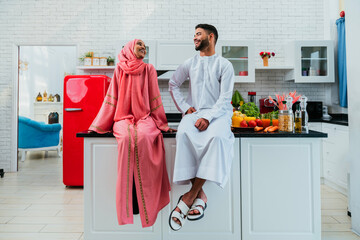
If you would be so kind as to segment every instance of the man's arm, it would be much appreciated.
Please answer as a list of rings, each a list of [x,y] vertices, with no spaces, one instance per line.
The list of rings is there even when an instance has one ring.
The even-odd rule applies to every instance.
[[[183,63],[185,64],[180,65],[170,79],[169,84],[169,91],[174,102],[177,108],[183,115],[188,113],[192,113],[194,111],[188,111],[191,107],[185,100],[180,90],[180,87],[187,78],[189,77],[190,59]]]
[[[231,100],[233,91],[234,83],[234,71],[233,67],[231,63],[228,63],[225,67],[224,69],[221,77],[220,94],[219,98],[215,104],[212,108],[205,111],[198,117],[208,120],[210,124],[212,120],[212,119],[217,118],[227,113],[231,108]]]

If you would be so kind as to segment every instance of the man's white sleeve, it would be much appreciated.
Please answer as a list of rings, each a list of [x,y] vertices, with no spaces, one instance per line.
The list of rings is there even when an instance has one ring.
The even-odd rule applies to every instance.
[[[189,76],[189,61],[186,61],[184,64],[180,65],[170,79],[169,84],[169,91],[174,102],[178,110],[183,114],[191,107],[185,100],[180,90],[180,87],[183,83]]]
[[[225,68],[221,77],[220,94],[219,98],[216,102],[214,106],[210,109],[203,111],[201,115],[198,117],[207,119],[210,122],[214,119],[224,115],[230,111],[231,111],[231,101],[233,92],[234,82],[234,71],[233,67],[231,63],[229,63]]]

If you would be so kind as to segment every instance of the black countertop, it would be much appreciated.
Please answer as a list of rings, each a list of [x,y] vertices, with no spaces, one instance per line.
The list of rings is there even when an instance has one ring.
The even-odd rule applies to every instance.
[[[332,119],[310,119],[309,122],[317,122],[333,124],[339,125],[348,126],[348,114],[330,114],[331,118]]]
[[[325,133],[310,130],[309,133],[291,133],[277,132],[269,133],[259,132],[255,132],[252,130],[247,130],[249,131],[236,132],[235,130],[234,135],[237,138],[262,138],[266,137],[273,138],[327,138],[327,134]],[[88,131],[84,131],[76,134],[77,137],[109,137],[113,138],[115,136],[111,133],[99,134],[99,133]],[[164,138],[174,138],[176,137],[176,133],[168,133],[164,132],[162,133]]]

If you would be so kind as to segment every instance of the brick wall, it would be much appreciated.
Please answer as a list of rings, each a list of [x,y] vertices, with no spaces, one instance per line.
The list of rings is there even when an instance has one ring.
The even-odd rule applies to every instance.
[[[277,56],[271,59],[271,64],[278,65],[286,65],[284,61],[284,44],[291,40],[324,39],[324,21],[323,0],[275,0],[271,1],[265,0],[248,1],[244,0],[227,0],[223,1],[211,0],[198,2],[190,0],[143,0],[139,1],[127,0],[114,1],[82,0],[61,0],[57,1],[43,0],[0,0],[0,7],[0,141],[0,168],[10,169],[10,160],[15,150],[10,150],[14,140],[11,138],[12,114],[16,106],[13,106],[13,94],[14,76],[12,72],[14,59],[13,48],[14,44],[24,45],[29,44],[78,44],[79,55],[89,50],[102,55],[114,54],[115,49],[114,44],[115,40],[138,38],[146,40],[187,40],[192,38],[195,25],[202,22],[213,24],[218,28],[220,38],[229,40],[234,39],[254,41],[256,54],[262,50],[276,51]],[[283,81],[284,72],[258,72],[255,84],[236,84],[235,88],[240,90],[244,97],[248,90],[258,91],[258,95],[267,96],[276,92],[286,92],[295,88],[301,93],[307,95],[310,99],[328,101],[329,95],[329,84],[296,84]],[[176,111],[167,91],[167,82],[161,82],[160,85],[166,110],[172,112]],[[255,64],[260,65],[261,59],[257,55]]]

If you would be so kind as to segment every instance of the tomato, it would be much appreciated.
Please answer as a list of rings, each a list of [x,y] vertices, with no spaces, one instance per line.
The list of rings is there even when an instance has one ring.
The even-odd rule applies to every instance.
[[[262,127],[263,125],[262,121],[259,119],[254,120],[256,121],[257,126]]]
[[[240,124],[241,127],[248,127],[248,125],[246,121],[247,120],[243,120]]]
[[[252,120],[251,121],[250,120],[248,124],[249,126],[250,127],[256,127],[257,125],[256,121]]]

